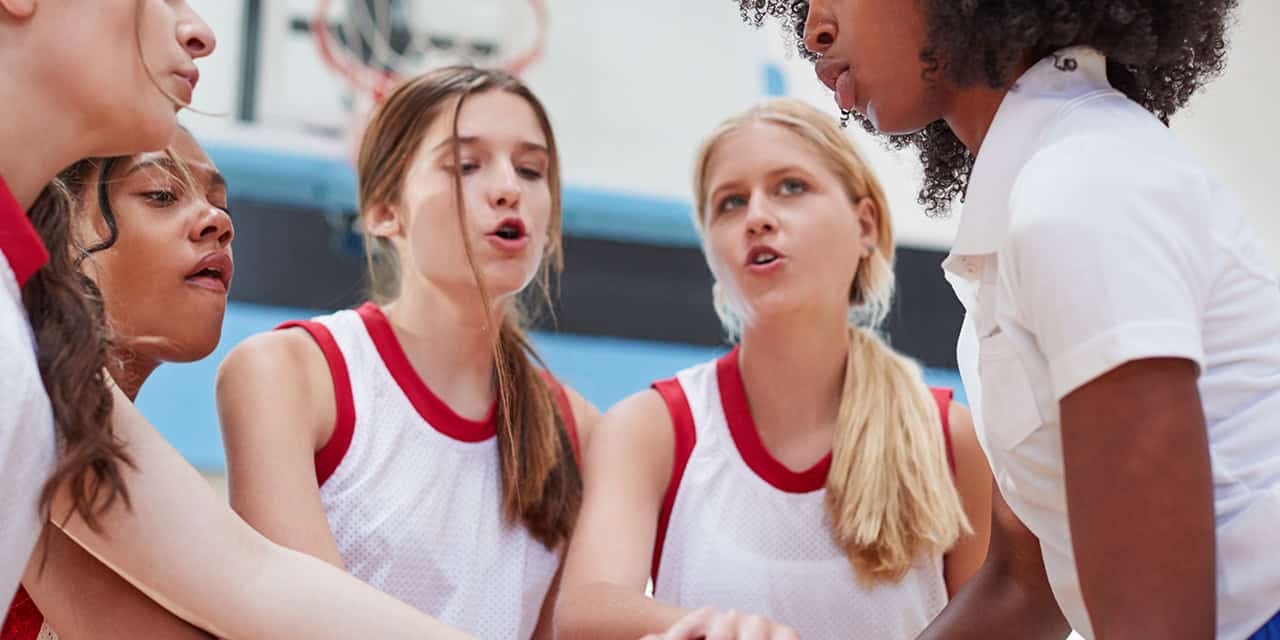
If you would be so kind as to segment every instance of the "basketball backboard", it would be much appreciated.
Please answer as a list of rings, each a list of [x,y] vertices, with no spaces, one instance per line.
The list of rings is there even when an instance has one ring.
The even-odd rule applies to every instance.
[[[548,107],[562,154],[566,191],[566,227],[569,232],[687,245],[697,243],[688,219],[691,160],[700,140],[724,118],[770,95],[793,95],[837,114],[829,93],[816,82],[811,65],[795,56],[772,25],[758,31],[744,25],[734,0],[556,0],[547,3],[545,48],[522,76]],[[192,0],[219,33],[219,52],[201,64],[205,79],[197,95],[198,107],[231,115],[220,118],[183,116],[204,142],[285,155],[246,157],[252,169],[237,173],[239,186],[270,193],[325,194],[321,200],[337,208],[354,207],[354,179],[348,175],[321,184],[314,177],[338,175],[336,169],[278,172],[301,154],[311,163],[317,157],[348,161],[352,146],[347,137],[359,104],[349,85],[325,63],[310,28],[321,0]],[[501,60],[536,38],[530,0],[416,0],[436,11],[407,14],[401,20],[441,46],[438,63],[464,58],[481,64]],[[949,242],[953,225],[924,218],[914,202],[918,182],[912,161],[884,149],[859,131],[851,131],[885,182],[900,237],[915,245],[942,246]],[[337,8],[330,17],[335,24],[352,17]],[[369,0],[351,0],[340,7],[362,9]],[[569,204],[590,202],[590,213]],[[376,22],[380,16],[375,9],[364,17]]]

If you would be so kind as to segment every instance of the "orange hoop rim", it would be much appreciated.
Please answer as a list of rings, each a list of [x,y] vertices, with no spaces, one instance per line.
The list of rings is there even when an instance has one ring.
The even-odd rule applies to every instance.
[[[316,43],[318,52],[325,65],[344,78],[346,82],[358,90],[373,94],[375,101],[381,102],[394,86],[405,77],[399,73],[374,67],[358,60],[342,47],[334,47],[333,37],[327,17],[332,0],[317,0],[316,9],[311,21],[311,31]],[[529,47],[500,65],[505,71],[518,77],[524,74],[527,69],[540,59],[546,46],[548,27],[548,13],[545,0],[527,0],[533,10],[537,36]]]

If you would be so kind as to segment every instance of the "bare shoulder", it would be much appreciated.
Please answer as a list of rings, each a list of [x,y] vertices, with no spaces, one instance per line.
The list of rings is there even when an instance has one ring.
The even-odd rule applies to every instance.
[[[320,347],[310,335],[299,327],[256,334],[234,347],[218,368],[216,385],[220,395],[224,389],[243,390],[256,388],[264,384],[274,388],[300,387],[310,392],[322,391],[329,387],[330,375],[328,364]]]
[[[953,451],[955,455],[959,471],[976,463],[989,475],[985,454],[977,437],[976,430],[971,412],[963,405],[953,401],[949,406],[948,421],[951,435]]]
[[[646,389],[624,399],[605,412],[594,429],[591,448],[586,456],[588,476],[592,474],[592,468],[607,469],[623,466],[634,469],[639,466],[645,475],[664,488],[673,466],[675,441],[672,419],[666,403],[656,390]]]
[[[322,443],[327,440],[336,412],[332,377],[324,353],[312,337],[303,329],[291,328],[254,335],[234,347],[218,368],[215,387],[224,433],[242,429],[261,421],[243,419],[245,413],[251,413],[262,419],[281,420],[291,423],[302,422],[316,427],[316,441]]]
[[[949,424],[956,467],[957,485],[966,503],[976,500],[981,504],[987,504],[991,489],[992,477],[987,459],[978,439],[972,415],[966,407],[953,401],[949,409]]]
[[[565,384],[563,388],[568,399],[576,428],[579,444],[584,454],[589,446],[591,436],[603,416],[602,411],[583,396],[575,389]]]

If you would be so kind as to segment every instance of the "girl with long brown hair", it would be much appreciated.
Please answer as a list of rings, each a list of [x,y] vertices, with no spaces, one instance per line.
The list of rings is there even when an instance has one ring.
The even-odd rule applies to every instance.
[[[695,220],[714,279],[716,310],[738,346],[724,357],[686,370],[622,402],[607,413],[587,458],[585,504],[566,567],[556,630],[562,638],[629,638],[662,631],[679,638],[914,638],[981,563],[987,543],[991,480],[966,410],[951,401],[951,390],[927,388],[918,367],[886,345],[874,331],[892,296],[894,241],[886,199],[874,175],[833,119],[794,99],[765,102],[725,122],[705,141],[694,166]],[[652,577],[654,599],[643,593]]]
[[[270,543],[237,518],[199,474],[136,411],[110,367],[101,304],[77,268],[70,238],[72,199],[55,174],[82,158],[115,156],[162,148],[174,136],[177,109],[189,102],[199,75],[193,62],[214,50],[214,35],[183,0],[103,0],[92,2],[0,0],[0,121],[0,291],[0,480],[0,595],[7,603],[24,571],[39,570],[45,557],[31,553],[45,521],[51,520],[70,539],[155,602],[206,631],[224,637],[459,637],[436,621],[315,560]]]
[[[575,451],[588,440],[596,409],[541,370],[521,324],[520,296],[535,279],[543,289],[561,262],[560,166],[555,138],[541,103],[521,82],[502,72],[449,66],[406,81],[378,108],[365,132],[358,160],[360,214],[376,301],[252,338],[235,349],[220,368],[217,391],[234,509],[273,540],[324,559],[448,623],[484,638],[549,637],[555,574],[582,496]]]

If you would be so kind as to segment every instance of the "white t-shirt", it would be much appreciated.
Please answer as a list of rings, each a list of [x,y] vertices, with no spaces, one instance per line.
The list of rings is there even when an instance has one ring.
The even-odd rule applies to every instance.
[[[47,260],[47,254],[21,208],[0,178],[0,610],[6,610],[16,590],[42,527],[38,509],[39,494],[53,470],[56,454],[56,442],[50,405],[41,380],[35,357],[33,337],[21,299],[21,285]]]
[[[1090,48],[1072,48],[1041,61],[1020,78],[1001,105],[975,164],[955,246],[944,267],[967,313],[958,348],[960,366],[984,448],[1001,491],[1011,508],[1040,540],[1048,577],[1059,605],[1073,627],[1087,637],[1093,636],[1077,575],[1068,523],[1058,402],[1070,392],[1126,362],[1153,357],[1185,358],[1197,363],[1212,460],[1217,537],[1218,636],[1244,639],[1280,610],[1280,558],[1272,542],[1280,526],[1280,285],[1267,266],[1260,243],[1236,202],[1156,118],[1107,84],[1105,57]]]

